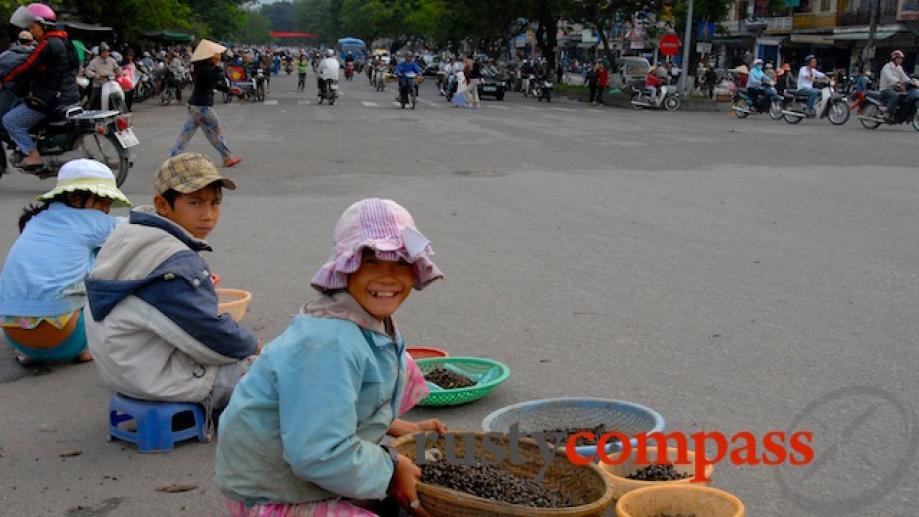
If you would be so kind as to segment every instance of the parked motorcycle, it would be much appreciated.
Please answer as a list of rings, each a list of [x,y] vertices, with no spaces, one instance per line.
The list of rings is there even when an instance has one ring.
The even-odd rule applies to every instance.
[[[326,79],[322,81],[320,90],[318,95],[319,97],[319,104],[322,104],[324,100],[327,100],[330,106],[333,105],[338,96],[338,87],[339,89],[338,81],[333,79]]]
[[[679,110],[682,102],[681,97],[674,87],[667,85],[659,86],[656,100],[652,100],[651,95],[651,90],[643,87],[632,87],[632,97],[630,103],[633,109],[640,110],[647,108],[658,109],[662,108],[672,112]]]
[[[40,168],[20,169],[23,173],[33,174],[42,179],[54,177],[64,164],[75,159],[88,158],[103,162],[113,170],[118,187],[123,184],[132,165],[132,148],[140,143],[133,131],[132,115],[120,113],[114,110],[85,111],[80,107],[67,108],[62,107],[52,113],[44,120],[30,130],[44,163]],[[0,141],[5,142],[8,149],[0,148],[0,177],[10,167],[17,168],[24,156],[16,147],[6,132],[0,132]]]
[[[736,90],[733,97],[731,106],[737,117],[742,119],[747,117],[752,114],[757,114],[768,113],[772,120],[778,120],[783,117],[782,110],[782,98],[777,95],[770,97],[769,93],[764,94],[757,99],[755,104],[746,88]],[[773,86],[768,83],[764,83],[769,88]]]
[[[844,96],[834,92],[831,81],[815,81],[814,87],[820,90],[820,95],[814,106],[814,118],[827,118],[832,125],[843,125],[849,118],[851,112]],[[790,89],[785,91],[782,101],[782,111],[784,120],[790,124],[797,124],[807,117],[806,110],[807,96],[800,94],[798,90]]]
[[[919,99],[909,102],[906,93],[901,93],[898,102],[896,112],[892,121],[884,119],[882,106],[886,103],[881,99],[880,91],[868,91],[864,97],[858,105],[857,117],[865,129],[877,129],[881,124],[897,125],[909,122],[916,131],[919,131]],[[911,88],[919,88],[919,80],[913,78]]]
[[[139,103],[143,102],[153,96],[155,91],[155,84],[153,75],[145,71],[138,69],[137,73],[140,74],[138,81],[134,89],[134,102]]]

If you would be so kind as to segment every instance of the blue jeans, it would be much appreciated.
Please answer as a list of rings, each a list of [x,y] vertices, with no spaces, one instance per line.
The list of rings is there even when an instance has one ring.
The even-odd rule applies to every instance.
[[[31,128],[44,119],[46,115],[32,109],[25,104],[20,104],[11,110],[3,116],[2,123],[10,137],[24,155],[36,150],[36,145],[29,132]]]
[[[821,95],[821,91],[814,88],[800,88],[797,93],[807,95],[807,110],[813,110],[817,98]]]

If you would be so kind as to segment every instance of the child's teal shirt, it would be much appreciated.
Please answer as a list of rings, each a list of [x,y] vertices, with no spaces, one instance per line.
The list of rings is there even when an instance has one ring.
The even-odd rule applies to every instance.
[[[215,471],[217,486],[231,499],[254,503],[276,502],[287,503],[311,502],[338,497],[357,499],[379,499],[384,498],[393,473],[393,462],[379,444],[396,417],[404,383],[404,342],[393,326],[389,333],[348,294],[342,291],[307,306],[302,314],[295,316],[283,334],[264,347],[259,358],[236,387],[229,404],[220,419]]]

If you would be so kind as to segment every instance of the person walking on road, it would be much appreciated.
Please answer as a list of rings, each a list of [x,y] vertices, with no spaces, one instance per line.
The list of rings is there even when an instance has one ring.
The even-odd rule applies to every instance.
[[[224,140],[223,132],[213,108],[214,90],[230,91],[217,64],[227,47],[202,38],[192,57],[195,79],[193,92],[188,104],[188,117],[169,156],[181,154],[196,131],[200,127],[204,132],[208,140],[222,156],[224,166],[231,167],[241,162],[241,158],[232,155]]]
[[[609,77],[607,70],[604,65],[602,61],[598,62],[597,75],[597,81],[598,89],[595,104],[603,104],[603,96],[604,92],[608,86]]]
[[[467,105],[473,109],[478,109],[481,104],[479,96],[478,87],[482,80],[481,64],[477,60],[470,68],[468,76]]]
[[[588,70],[585,77],[585,81],[588,85],[589,91],[589,102],[594,105],[596,105],[598,82],[598,74],[597,72],[599,64],[595,62]]]

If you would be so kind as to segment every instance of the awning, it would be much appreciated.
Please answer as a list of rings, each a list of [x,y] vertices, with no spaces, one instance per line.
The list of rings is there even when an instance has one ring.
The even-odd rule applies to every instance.
[[[791,34],[790,41],[794,43],[801,43],[831,46],[835,43],[830,35],[805,34]]]
[[[162,30],[163,31],[149,31],[141,32],[142,35],[148,38],[161,41],[180,42],[192,42],[195,36],[186,33]]]
[[[857,40],[862,41],[867,41],[869,34],[868,32],[849,32],[845,33],[838,33],[831,36],[833,40],[853,41]],[[875,36],[875,40],[883,40],[892,37],[897,31],[876,31]]]
[[[115,30],[113,28],[104,26],[87,24],[78,22],[68,21],[61,24],[68,30],[73,30],[89,32],[112,32]]]

